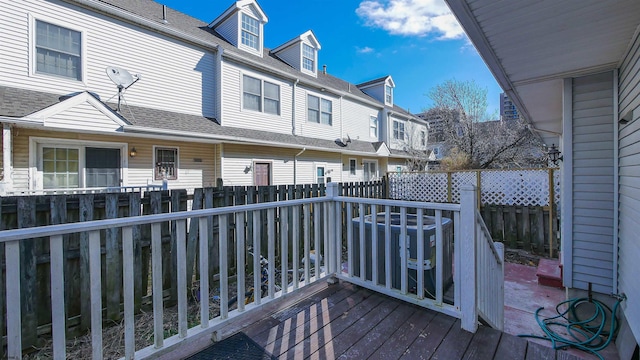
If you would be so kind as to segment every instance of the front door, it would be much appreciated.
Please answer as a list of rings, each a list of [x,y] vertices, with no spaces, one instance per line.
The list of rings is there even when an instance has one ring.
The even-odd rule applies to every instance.
[[[85,155],[86,155],[86,187],[117,187],[121,186],[121,158],[120,149],[108,148],[95,148],[87,147]]]
[[[270,171],[271,163],[260,163],[256,162],[254,165],[254,182],[255,186],[266,186],[271,185],[270,180],[271,176]]]

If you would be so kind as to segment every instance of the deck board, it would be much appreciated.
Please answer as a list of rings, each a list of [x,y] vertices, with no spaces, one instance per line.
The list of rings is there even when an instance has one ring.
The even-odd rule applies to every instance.
[[[279,359],[375,359],[384,360],[407,359],[463,359],[467,360],[482,359],[580,359],[580,357],[546,347],[481,325],[475,334],[462,330],[458,319],[391,298],[350,284],[340,283],[318,291],[294,304],[289,304],[284,308],[241,329],[259,345]]]

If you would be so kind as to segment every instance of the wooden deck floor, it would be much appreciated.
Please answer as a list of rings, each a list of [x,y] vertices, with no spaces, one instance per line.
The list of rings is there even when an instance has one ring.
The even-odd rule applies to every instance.
[[[553,349],[483,326],[474,334],[462,330],[457,319],[347,284],[341,284],[330,286],[286,309],[247,325],[241,330],[270,353],[281,359],[484,359],[580,359],[571,354]]]

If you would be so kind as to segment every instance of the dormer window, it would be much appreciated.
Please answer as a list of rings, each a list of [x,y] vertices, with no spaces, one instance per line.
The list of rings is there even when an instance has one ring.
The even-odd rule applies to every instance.
[[[391,86],[387,85],[385,85],[385,103],[389,104],[393,104],[393,90]]]
[[[243,44],[259,51],[259,30],[260,28],[258,20],[251,17],[243,13],[242,16],[242,44]]]
[[[310,46],[306,44],[303,44],[303,68],[312,72],[315,72],[315,56],[316,50]]]

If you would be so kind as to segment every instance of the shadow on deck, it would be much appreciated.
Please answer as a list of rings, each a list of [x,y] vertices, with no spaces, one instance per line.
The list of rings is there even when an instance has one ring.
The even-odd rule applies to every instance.
[[[247,321],[217,333],[221,337],[227,337],[233,333],[242,331],[271,354],[280,359],[489,359],[580,359],[574,355],[561,351],[557,351],[539,344],[483,326],[474,334],[462,330],[458,319],[425,309],[346,283],[336,285],[322,286],[316,292],[273,314],[255,317],[255,321]]]

